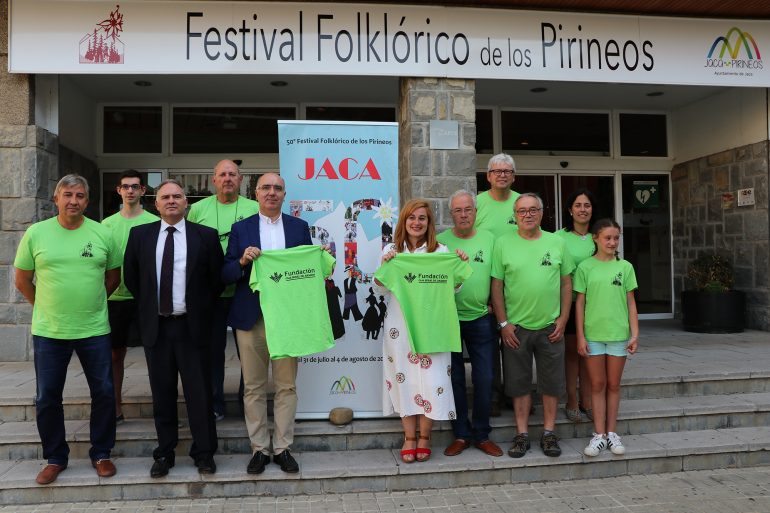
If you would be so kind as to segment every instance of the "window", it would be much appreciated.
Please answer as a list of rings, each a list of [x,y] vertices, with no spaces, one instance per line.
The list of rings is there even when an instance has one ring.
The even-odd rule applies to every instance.
[[[663,157],[668,156],[667,147],[667,123],[665,114],[643,114],[619,113],[620,147],[622,156]]]
[[[362,121],[385,122],[392,122],[396,121],[396,109],[392,107],[350,107],[328,106],[308,106],[306,109],[306,120],[313,120],[336,121]]]
[[[157,154],[162,152],[163,142],[163,112],[161,106],[103,106],[103,153],[130,154],[134,153]]]
[[[213,107],[173,107],[173,154],[222,154],[263,153],[278,153],[277,119],[296,119],[295,107],[261,107],[239,106],[229,107],[215,106]]]
[[[490,154],[494,153],[494,147],[493,143],[494,139],[493,130],[493,110],[489,109],[476,109],[476,143],[475,147],[478,154]]]
[[[610,126],[608,113],[553,112],[543,111],[502,111],[501,116],[501,124],[503,151],[517,154],[610,156]]]

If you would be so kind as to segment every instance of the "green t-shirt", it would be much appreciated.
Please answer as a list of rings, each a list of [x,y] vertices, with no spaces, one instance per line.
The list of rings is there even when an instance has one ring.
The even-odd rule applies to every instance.
[[[271,359],[304,356],[328,350],[335,345],[328,308],[324,279],[331,274],[336,260],[327,252],[316,245],[304,245],[284,250],[266,250],[254,261],[249,282],[251,289],[260,293],[260,305],[264,318],[267,343]]]
[[[35,303],[33,309],[31,331],[33,335],[68,340],[104,335],[110,333],[106,301],[105,272],[122,266],[121,252],[114,247],[111,235],[108,229],[97,222],[86,218],[81,226],[74,230],[65,229],[59,223],[57,217],[31,225],[22,238],[17,250],[14,266],[20,270],[35,271],[36,283]]]
[[[454,296],[456,287],[470,277],[473,271],[470,265],[452,253],[399,253],[392,259],[382,265],[375,273],[375,278],[394,294],[400,305],[408,331],[412,352],[421,353],[461,352],[460,332]]]
[[[492,256],[494,245],[494,237],[490,232],[483,230],[477,230],[474,236],[468,240],[457,237],[450,229],[439,234],[436,239],[454,252],[457,248],[462,250],[469,256],[469,263],[473,271],[471,275],[464,283],[459,292],[455,295],[455,299],[459,320],[464,321],[474,320],[488,313],[490,286],[490,276],[492,265]]]
[[[507,201],[502,202],[496,201],[490,196],[488,190],[477,195],[477,215],[475,223],[475,228],[485,230],[491,232],[496,239],[505,234],[508,234],[517,229],[514,211],[515,200],[519,197],[519,193],[512,191]]]
[[[554,233],[563,239],[576,267],[584,260],[592,256],[595,249],[595,245],[590,232],[584,237],[578,235],[571,231],[566,231],[562,229]],[[573,290],[573,302],[576,296]],[[574,279],[574,273],[577,271],[573,271],[573,281]]]
[[[234,223],[256,214],[259,212],[259,203],[239,195],[234,203],[224,204],[217,202],[217,196],[213,195],[196,202],[191,206],[187,216],[188,220],[213,228],[218,232],[223,253],[226,253],[231,228]],[[225,288],[220,297],[233,297],[235,289],[235,284],[231,284]]]
[[[591,258],[583,261],[576,271],[573,286],[574,291],[585,294],[584,334],[587,340],[597,342],[606,342],[625,341],[629,339],[630,333],[627,293],[637,288],[636,276],[632,265],[626,260],[601,261],[596,258]]]
[[[563,240],[552,233],[541,230],[540,238],[530,241],[519,236],[518,232],[497,239],[493,254],[491,276],[504,281],[504,295],[508,321],[530,330],[538,330],[549,326],[560,314],[560,278],[573,272],[575,266]]]
[[[125,218],[119,212],[104,219],[101,223],[110,230],[114,246],[119,252],[121,263],[124,255],[130,230],[135,226],[150,223],[160,219],[156,216],[143,210],[141,214],[132,218]],[[121,281],[119,286],[108,299],[112,301],[121,301],[133,299],[132,295],[125,285],[123,280],[121,268]]]

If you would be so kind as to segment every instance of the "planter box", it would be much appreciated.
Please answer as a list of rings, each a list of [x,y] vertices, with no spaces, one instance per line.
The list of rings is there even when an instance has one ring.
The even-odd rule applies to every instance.
[[[682,291],[681,298],[684,331],[704,333],[735,333],[744,331],[745,319],[745,292],[732,290],[725,292],[695,291]]]

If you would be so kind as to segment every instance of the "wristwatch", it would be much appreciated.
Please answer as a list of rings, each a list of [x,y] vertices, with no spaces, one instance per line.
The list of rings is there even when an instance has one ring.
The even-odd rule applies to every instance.
[[[497,326],[498,330],[501,330],[509,324],[509,323],[506,319],[505,321],[498,323],[497,322]]]

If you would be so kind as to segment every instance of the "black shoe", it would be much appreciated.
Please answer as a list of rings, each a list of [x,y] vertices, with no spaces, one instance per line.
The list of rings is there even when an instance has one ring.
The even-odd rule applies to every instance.
[[[522,458],[531,447],[529,439],[523,435],[517,434],[514,438],[512,445],[508,451],[508,455],[513,458]]]
[[[212,454],[207,456],[203,456],[196,460],[195,464],[200,474],[214,474],[216,471],[216,466]]]
[[[174,468],[175,461],[173,456],[168,457],[161,457],[156,459],[152,465],[150,474],[152,478],[157,478],[165,476],[169,473],[170,468]]]
[[[553,433],[543,434],[540,441],[540,445],[543,452],[546,456],[553,457],[557,457],[561,455],[561,450],[558,443],[558,439],[557,435]]]
[[[270,457],[258,450],[252,457],[247,466],[247,474],[260,474],[264,471],[266,466],[270,461]]]
[[[285,450],[279,454],[274,455],[273,460],[276,463],[280,466],[281,470],[287,473],[296,473],[300,470],[297,462],[292,456],[288,450]]]

